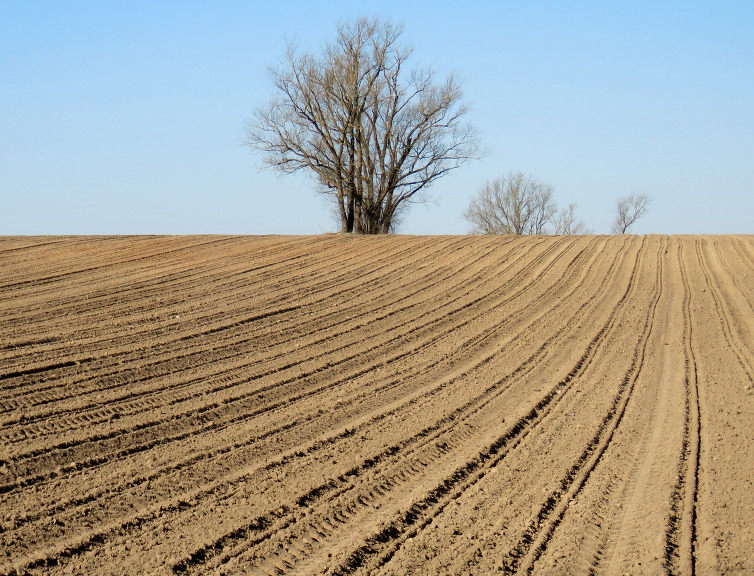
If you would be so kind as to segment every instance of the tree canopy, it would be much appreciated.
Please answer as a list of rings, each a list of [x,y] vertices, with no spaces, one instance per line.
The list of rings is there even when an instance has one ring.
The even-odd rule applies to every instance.
[[[645,193],[641,194],[633,194],[620,198],[617,202],[615,219],[612,225],[612,232],[615,234],[626,234],[633,224],[647,212],[652,201],[651,197]]]
[[[518,172],[514,172],[485,184],[477,195],[471,202],[463,217],[473,225],[473,232],[488,234],[545,234],[545,226],[555,217],[556,207],[553,197],[553,187],[539,182],[531,176]]]
[[[473,233],[526,235],[535,234],[587,234],[591,232],[575,213],[577,205],[573,203],[559,212],[553,195],[554,189],[551,185],[540,182],[530,175],[519,172],[511,172],[505,176],[486,183],[472,200],[464,215],[465,219],[471,223]]]
[[[392,230],[397,217],[409,204],[423,200],[422,192],[437,179],[478,155],[477,131],[463,120],[468,110],[462,99],[461,86],[453,75],[438,83],[432,69],[405,69],[412,50],[399,43],[404,28],[376,19],[360,19],[338,25],[336,41],[325,46],[319,55],[302,52],[289,43],[284,62],[269,72],[277,94],[268,104],[258,109],[248,127],[248,145],[263,154],[264,163],[284,174],[305,171],[314,178],[320,191],[336,202],[342,231],[369,234],[386,233]]]

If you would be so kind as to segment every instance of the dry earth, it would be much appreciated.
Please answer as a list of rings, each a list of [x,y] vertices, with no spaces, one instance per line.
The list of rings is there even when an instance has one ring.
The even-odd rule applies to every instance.
[[[0,237],[0,574],[374,574],[754,574],[754,236],[483,237],[325,237]]]

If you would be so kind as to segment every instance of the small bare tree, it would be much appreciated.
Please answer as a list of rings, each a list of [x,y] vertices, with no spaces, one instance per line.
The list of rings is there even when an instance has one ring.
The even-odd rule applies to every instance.
[[[629,228],[642,216],[647,212],[649,206],[653,200],[649,195],[644,193],[640,194],[633,194],[619,199],[616,206],[616,216],[612,226],[612,232],[615,234],[623,234],[627,233]]]
[[[557,210],[553,196],[553,186],[538,182],[531,176],[516,172],[485,184],[463,215],[473,226],[472,233],[495,234],[544,234],[546,225],[551,222]]]
[[[554,221],[555,229],[554,234],[559,235],[580,235],[591,234],[592,232],[585,224],[585,223],[576,216],[577,203],[570,203],[568,208],[560,211]]]
[[[410,203],[422,201],[422,192],[434,181],[478,154],[476,130],[463,121],[467,111],[458,82],[452,75],[442,82],[436,84],[434,72],[430,69],[406,71],[406,63],[412,51],[399,43],[403,28],[377,19],[361,19],[338,26],[336,43],[326,45],[319,56],[299,52],[289,44],[283,66],[269,71],[278,95],[269,104],[256,110],[255,118],[248,126],[248,145],[263,154],[265,164],[282,173],[307,172],[313,176],[320,190],[337,204],[342,231],[373,234],[390,232],[398,215]]]

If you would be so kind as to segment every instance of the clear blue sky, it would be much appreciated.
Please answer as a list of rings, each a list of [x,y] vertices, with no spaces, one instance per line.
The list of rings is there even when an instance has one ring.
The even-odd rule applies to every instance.
[[[363,16],[387,17],[405,25],[404,41],[415,48],[412,64],[433,66],[440,74],[458,73],[489,155],[450,174],[429,190],[433,202],[411,208],[399,232],[421,234],[466,234],[468,227],[461,214],[484,181],[518,169],[554,186],[559,204],[578,203],[581,218],[597,233],[608,233],[617,197],[641,191],[656,197],[650,212],[633,230],[638,233],[754,233],[754,1],[613,2],[492,2],[384,1],[377,3],[326,1],[68,1],[0,0],[0,234],[245,233],[317,234],[337,229],[329,208],[305,177],[280,177],[261,169],[260,159],[242,145],[245,121],[274,94],[265,70],[283,55],[286,38],[314,51],[332,37],[338,20]]]

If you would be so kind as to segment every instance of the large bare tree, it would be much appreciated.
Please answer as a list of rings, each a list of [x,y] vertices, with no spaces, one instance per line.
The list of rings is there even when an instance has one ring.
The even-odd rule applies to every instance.
[[[616,216],[612,226],[612,232],[615,234],[625,234],[636,221],[647,212],[648,208],[652,201],[652,198],[643,192],[642,194],[633,194],[619,199],[616,205]]]
[[[308,172],[317,181],[318,189],[336,202],[342,231],[371,234],[391,232],[398,215],[408,204],[423,200],[422,192],[434,181],[478,154],[476,130],[464,121],[467,111],[458,82],[452,75],[438,84],[431,69],[406,70],[406,63],[412,51],[399,43],[403,28],[377,19],[361,19],[338,25],[336,42],[324,46],[320,55],[302,53],[289,43],[284,62],[278,67],[269,69],[278,96],[258,110],[248,126],[248,145],[263,154],[265,164],[282,173]]]
[[[546,226],[553,221],[557,210],[553,195],[553,187],[539,182],[531,176],[519,172],[515,172],[485,184],[477,195],[471,202],[463,217],[473,225],[472,232],[487,234],[513,234],[517,235],[546,233]]]

